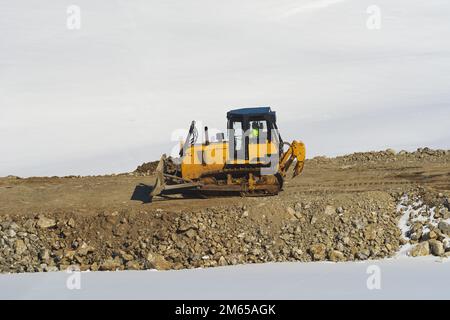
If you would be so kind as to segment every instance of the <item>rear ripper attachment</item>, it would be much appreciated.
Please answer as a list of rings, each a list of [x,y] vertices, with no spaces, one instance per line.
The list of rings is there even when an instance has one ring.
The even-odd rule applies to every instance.
[[[295,140],[290,144],[282,141],[276,123],[275,112],[268,107],[246,108],[234,110],[227,113],[228,125],[227,124],[229,141],[224,140],[224,133],[218,133],[214,142],[210,142],[207,126],[205,129],[205,142],[196,144],[198,135],[194,120],[191,124],[188,135],[180,150],[180,163],[176,164],[172,158],[162,155],[156,170],[156,181],[151,196],[162,196],[174,194],[180,194],[184,196],[205,196],[209,195],[222,196],[230,195],[253,196],[275,195],[282,190],[284,178],[291,165],[295,163],[293,177],[299,175],[303,169],[305,157],[305,147],[303,143]],[[287,150],[282,150],[285,145],[289,146]]]

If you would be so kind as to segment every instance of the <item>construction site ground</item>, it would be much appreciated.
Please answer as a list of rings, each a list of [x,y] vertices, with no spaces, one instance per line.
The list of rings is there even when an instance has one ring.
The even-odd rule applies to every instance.
[[[223,197],[196,199],[147,197],[156,178],[150,173],[135,172],[103,176],[38,177],[22,178],[12,176],[0,178],[0,232],[4,236],[2,253],[0,257],[0,272],[26,272],[60,270],[75,263],[83,269],[99,270],[133,269],[173,269],[274,261],[298,261],[329,260],[338,261],[361,260],[391,256],[405,243],[398,228],[399,214],[395,209],[400,195],[418,189],[428,190],[433,197],[446,199],[450,193],[450,152],[425,148],[417,151],[396,153],[392,150],[377,152],[356,153],[334,158],[318,157],[306,161],[303,173],[295,179],[287,179],[283,190],[278,196],[264,197]]]
[[[81,177],[77,176],[63,177],[34,177],[23,179],[12,177],[0,178],[0,215],[5,215],[47,213],[52,212],[57,213],[68,212],[81,215],[96,214],[100,212],[122,210],[139,211],[145,209],[190,210],[214,206],[239,205],[260,201],[260,198],[222,197],[203,199],[186,199],[176,196],[172,199],[155,197],[150,204],[145,193],[155,182],[154,175],[146,176],[129,173],[114,175]],[[324,193],[336,195],[367,191],[388,191],[420,185],[440,190],[450,190],[450,154],[445,157],[434,158],[404,157],[382,157],[372,160],[365,160],[363,156],[354,160],[350,157],[334,158],[318,158],[307,160],[302,174],[297,179],[287,179],[283,190],[277,197],[281,199],[289,199],[296,195],[320,194]]]

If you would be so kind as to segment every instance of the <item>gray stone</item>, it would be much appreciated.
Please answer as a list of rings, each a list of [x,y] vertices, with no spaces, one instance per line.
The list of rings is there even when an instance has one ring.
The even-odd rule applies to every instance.
[[[329,205],[328,205],[325,207],[324,214],[330,216],[335,214],[336,213],[336,209],[333,207]]]
[[[21,255],[28,250],[23,240],[16,240],[15,245],[15,250],[16,254]]]
[[[181,222],[178,228],[178,231],[181,232],[185,232],[191,229],[196,229],[196,227],[191,223],[189,223],[184,221],[182,222]]]
[[[361,250],[361,251],[356,253],[356,258],[360,260],[364,260],[368,259],[370,255],[370,251],[368,250]]]
[[[16,232],[12,229],[8,229],[6,233],[8,237],[12,238],[16,236]]]
[[[386,150],[386,153],[390,155],[396,155],[397,153],[394,149],[390,148]]]
[[[121,251],[121,256],[123,260],[129,262],[129,261],[133,261],[134,260],[134,256],[131,254]]]
[[[55,272],[59,271],[57,267],[55,266],[47,266],[46,271],[49,272]]]
[[[424,241],[426,242],[422,242],[413,247],[410,251],[410,255],[414,257],[421,256],[425,256],[430,254],[430,246],[428,241]]]
[[[111,257],[103,262],[100,266],[100,270],[110,271],[114,271],[118,269],[122,264],[122,263],[119,257],[115,257],[114,259]]]
[[[326,247],[324,244],[320,243],[318,244],[312,245],[309,250],[311,255],[314,260],[324,260],[325,258],[326,251]]]
[[[35,226],[35,222],[34,219],[28,219],[23,225],[24,228],[29,231],[33,230],[34,226]]]
[[[136,261],[135,260],[131,260],[126,263],[126,268],[129,270],[140,270],[141,268],[140,264]]]
[[[221,256],[218,261],[218,265],[220,266],[224,266],[228,265],[227,261],[226,260],[223,256]]]
[[[336,262],[345,260],[345,257],[343,253],[337,250],[331,250],[328,257],[329,259],[330,260]]]
[[[439,221],[438,227],[441,232],[449,236],[450,236],[450,224],[446,223],[448,222],[442,221],[440,223]]]
[[[11,229],[17,232],[19,229],[19,227],[17,223],[13,222],[12,222],[9,227]]]
[[[48,218],[44,216],[40,216],[37,222],[37,226],[44,229],[49,228],[56,226],[56,221],[53,219]]]
[[[287,207],[286,210],[286,211],[292,219],[293,217],[294,219],[296,211],[291,207]]]
[[[147,261],[149,265],[149,267],[154,269],[161,270],[167,270],[171,269],[171,263],[170,263],[161,255],[154,253],[150,252],[147,256]]]
[[[185,232],[186,236],[190,238],[194,238],[197,234],[197,233],[194,229],[190,229]]]
[[[84,241],[81,246],[77,249],[77,254],[81,256],[84,256],[88,254],[89,253],[94,252],[95,248],[92,247],[88,245],[87,245]]]
[[[430,240],[429,243],[430,250],[433,255],[436,256],[442,256],[445,252],[445,251],[443,243],[437,240]]]
[[[437,233],[433,230],[430,231],[422,235],[422,241],[427,241],[432,239],[436,239],[438,237]],[[418,239],[413,239],[413,237],[410,238],[413,240],[417,240]]]
[[[76,224],[75,225],[75,220],[72,218],[70,218],[67,223],[67,225],[73,228],[74,228]]]
[[[50,253],[48,249],[42,249],[39,253],[39,258],[43,261],[48,261],[50,258]]]

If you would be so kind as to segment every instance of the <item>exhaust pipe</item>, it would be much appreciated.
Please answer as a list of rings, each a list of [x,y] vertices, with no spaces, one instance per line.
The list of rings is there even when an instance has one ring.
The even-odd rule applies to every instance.
[[[208,127],[206,126],[204,127],[205,137],[205,145],[209,145],[210,141],[209,143],[209,138]]]

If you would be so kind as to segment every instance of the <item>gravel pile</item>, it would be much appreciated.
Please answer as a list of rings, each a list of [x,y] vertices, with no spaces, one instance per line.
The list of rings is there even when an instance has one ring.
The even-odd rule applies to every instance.
[[[321,197],[302,199],[287,204],[276,198],[265,199],[264,208],[258,206],[258,202],[248,207],[219,207],[190,212],[143,211],[139,213],[121,212],[104,213],[93,216],[71,215],[36,215],[32,217],[0,217],[0,272],[31,272],[65,270],[72,265],[78,265],[81,270],[168,269],[178,269],[280,261],[317,261],[321,260],[342,261],[362,260],[392,256],[402,244],[394,198],[384,192],[369,192],[346,198]]]
[[[400,221],[400,227],[403,232],[403,237],[413,246],[409,253],[413,257],[430,255],[445,257],[450,257],[450,208],[449,199],[443,194],[421,188],[408,192],[402,195],[399,201],[398,211],[402,214]]]
[[[333,158],[329,158],[320,156],[307,161],[322,163],[336,162],[340,164],[363,163],[368,164],[381,161],[387,162],[404,161],[409,159],[418,160],[422,159],[433,162],[434,161],[440,161],[445,160],[446,162],[450,162],[450,150],[434,150],[427,147],[423,148],[420,148],[413,152],[402,150],[398,152],[393,149],[388,149],[384,151],[360,152]]]

